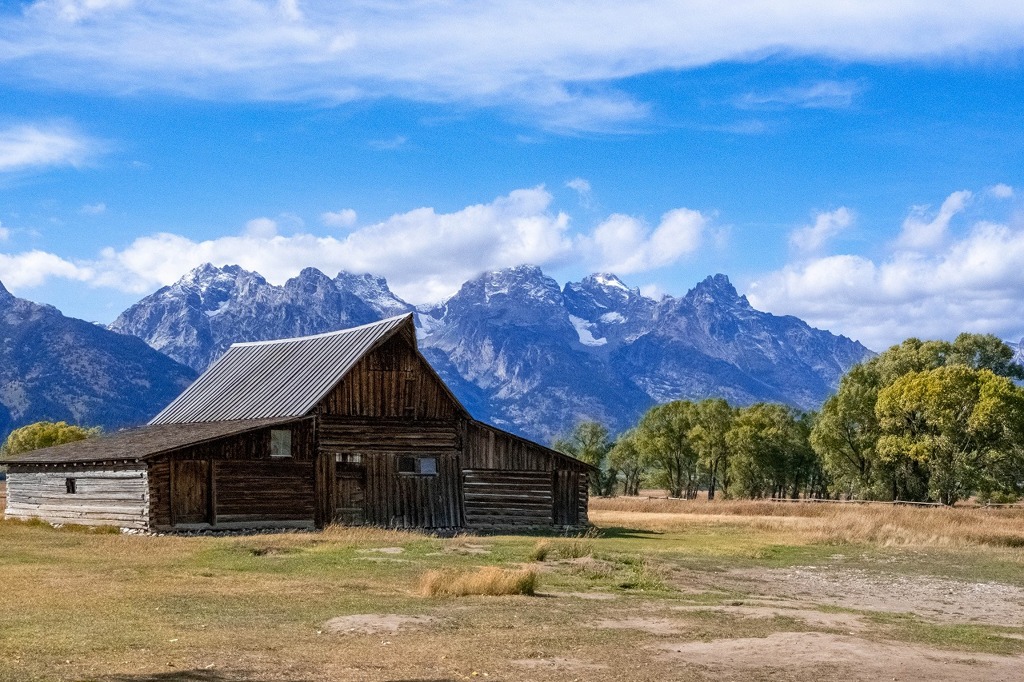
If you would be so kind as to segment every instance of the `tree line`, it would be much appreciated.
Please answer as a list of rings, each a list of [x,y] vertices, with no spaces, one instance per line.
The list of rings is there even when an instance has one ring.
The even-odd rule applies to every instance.
[[[1024,379],[1024,369],[1013,362],[1013,350],[993,335],[962,334],[952,342],[909,339],[858,365],[844,375],[835,394],[816,412],[802,412],[781,404],[761,403],[739,408],[718,397],[697,401],[678,400],[651,408],[635,426],[613,439],[605,425],[585,420],[552,446],[598,467],[600,474],[591,478],[591,495],[637,495],[642,486],[661,488],[671,497],[692,499],[703,489],[709,498],[816,498],[937,502],[950,505],[974,495],[983,501],[1014,501],[1024,496],[1024,391],[1014,380]]]

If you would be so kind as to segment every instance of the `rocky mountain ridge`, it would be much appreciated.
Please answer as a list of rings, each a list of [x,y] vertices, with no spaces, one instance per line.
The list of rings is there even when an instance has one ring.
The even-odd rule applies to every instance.
[[[14,428],[42,420],[62,420],[88,426],[99,425],[109,430],[144,423],[184,389],[196,376],[195,371],[154,350],[139,339],[113,332],[95,324],[64,316],[56,308],[14,297],[0,283],[0,433],[3,437]]]
[[[119,316],[110,329],[140,337],[154,348],[200,371],[234,342],[269,339],[331,331],[406,312],[416,313],[421,349],[473,415],[545,442],[583,418],[598,418],[617,430],[628,427],[651,405],[673,399],[721,396],[741,405],[771,399],[803,408],[816,408],[834,388],[844,371],[871,353],[858,342],[810,327],[797,318],[755,311],[723,274],[706,278],[682,297],[647,298],[610,273],[598,273],[562,287],[536,267],[527,265],[485,273],[465,283],[455,295],[439,304],[416,308],[394,295],[383,278],[342,273],[332,278],[310,267],[280,287],[236,266],[218,267],[204,265],[135,304]]]

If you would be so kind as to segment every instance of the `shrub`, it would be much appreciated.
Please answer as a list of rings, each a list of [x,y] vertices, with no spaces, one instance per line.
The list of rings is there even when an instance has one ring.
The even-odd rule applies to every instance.
[[[513,570],[494,567],[485,567],[469,572],[449,569],[429,571],[421,577],[420,592],[426,597],[480,595],[494,596],[509,595],[534,595],[536,586],[536,572],[532,570]]]

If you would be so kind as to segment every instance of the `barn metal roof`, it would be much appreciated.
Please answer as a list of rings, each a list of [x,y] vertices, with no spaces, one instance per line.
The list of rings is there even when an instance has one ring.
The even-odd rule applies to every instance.
[[[405,314],[362,326],[319,335],[280,340],[234,344],[187,389],[155,417],[149,424],[191,423],[229,420],[303,416],[316,406],[367,353],[406,324],[412,329],[412,314]]]
[[[1,461],[6,464],[61,464],[111,461],[140,460],[168,451],[262,428],[296,421],[294,417],[185,424],[173,424],[151,425],[94,437],[79,441],[40,449],[7,457]]]

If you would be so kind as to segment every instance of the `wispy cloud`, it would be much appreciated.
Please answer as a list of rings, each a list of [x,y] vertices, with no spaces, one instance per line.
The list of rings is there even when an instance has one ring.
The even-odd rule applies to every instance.
[[[371,140],[366,144],[373,149],[386,151],[399,149],[405,146],[408,141],[407,137],[401,135],[397,135],[391,138],[376,140]]]
[[[99,215],[105,213],[107,209],[106,204],[102,202],[99,202],[94,204],[88,204],[84,205],[79,209],[79,213],[86,215]]]
[[[99,150],[100,146],[98,142],[73,130],[67,126],[58,124],[23,124],[0,129],[0,172],[9,172],[35,168],[67,166],[79,167],[87,163]]]
[[[805,252],[814,252],[821,248],[830,240],[853,225],[854,215],[847,207],[841,207],[833,211],[817,213],[813,223],[795,230],[790,236],[790,244],[800,251]]]
[[[915,206],[908,217],[904,221],[898,243],[903,247],[911,249],[929,249],[940,245],[945,239],[951,220],[958,214],[962,212],[973,197],[972,192],[964,190],[950,194],[943,202],[938,212],[932,215],[927,206]]]
[[[805,0],[774,4],[769,15],[759,0],[724,3],[680,3],[676,0],[650,0],[642,9],[616,0],[593,0],[583,12],[576,4],[525,0],[514,3],[399,3],[380,1],[335,3],[324,0],[242,0],[220,4],[193,0],[38,0],[21,11],[0,15],[0,65],[7,79],[42,82],[64,88],[120,94],[159,91],[198,98],[334,102],[391,97],[512,109],[544,127],[564,132],[613,129],[647,118],[648,106],[627,92],[626,78],[762,56],[814,56],[844,61],[930,60],[997,53],[1014,54],[1024,46],[1024,5],[1011,2],[895,2],[827,3]],[[779,93],[751,93],[750,103],[835,107],[846,105],[855,93],[849,84],[824,82]]]
[[[766,92],[749,92],[736,99],[736,105],[743,109],[790,107],[813,109],[838,109],[850,107],[863,88],[856,82],[820,81],[806,86],[784,88]]]

